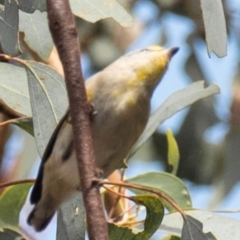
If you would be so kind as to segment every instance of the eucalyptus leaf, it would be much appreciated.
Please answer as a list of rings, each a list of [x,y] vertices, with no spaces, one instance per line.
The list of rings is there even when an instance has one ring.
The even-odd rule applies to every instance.
[[[58,217],[57,234],[57,240],[84,240],[85,238],[85,212],[84,205],[81,192],[79,193],[71,199],[64,203],[62,205],[58,212],[57,219]]]
[[[167,129],[167,133],[166,133],[168,144],[168,164],[171,169],[171,173],[175,175],[177,174],[178,167],[179,163],[179,158],[180,158],[178,146],[173,134],[171,130],[169,129]]]
[[[131,27],[133,24],[133,20],[132,18],[122,6],[115,0],[70,0],[70,2],[71,8],[74,14],[75,15],[93,23],[102,19],[111,18],[112,18],[122,26],[125,27]]]
[[[0,123],[0,127],[10,124],[13,124],[18,126],[33,136],[34,135],[33,130],[33,125],[32,118],[30,117],[22,117],[24,118],[11,119]]]
[[[226,24],[222,2],[221,0],[201,0],[201,5],[203,16],[206,38],[207,46],[209,57],[211,52],[213,52],[219,57],[223,57],[227,55],[227,33]]]
[[[159,125],[176,113],[184,108],[197,101],[206,97],[219,93],[220,91],[219,87],[215,83],[207,87],[204,87],[204,81],[198,81],[182,89],[175,92],[169,97],[163,103],[150,117],[146,127],[144,131],[140,137],[131,150],[127,158],[132,157],[135,153],[148,139],[152,135]]]
[[[149,172],[147,173],[138,175],[138,176],[131,178],[125,180],[126,182],[143,186],[158,190],[162,192],[166,195],[172,200],[176,203],[182,208],[191,208],[191,198],[188,190],[184,183],[178,178],[171,174],[163,172]],[[171,211],[177,211],[172,206],[168,204],[164,201],[165,206]],[[142,191],[133,189],[129,189],[132,191],[138,194],[146,194],[146,191]]]
[[[24,68],[7,63],[0,62],[0,95],[1,99],[8,107],[17,112],[26,116],[32,116],[32,112],[31,110],[29,94],[27,78],[26,70]]]
[[[183,226],[181,239],[196,240],[217,240],[211,232],[204,233],[203,230],[203,225],[201,222],[194,218],[190,216],[186,215],[184,219],[184,224]]]
[[[50,31],[49,30],[47,18],[47,13],[45,12],[41,12],[37,10],[33,13],[29,14],[21,11],[19,11],[19,31],[24,32],[24,39],[29,48],[33,50],[39,57],[45,61],[48,59],[53,47],[53,42]]]
[[[44,64],[31,61],[28,61],[26,65],[30,96],[30,100],[33,113],[34,136],[36,141],[39,154],[42,155],[49,140],[58,122],[66,111],[68,104],[68,100],[65,85],[62,76],[55,71],[50,67]]]
[[[149,240],[149,239],[156,231],[161,223],[162,220],[164,215],[164,208],[159,198],[155,196],[151,195],[144,195],[140,196],[137,196],[129,198],[136,203],[136,204],[145,206],[146,210],[146,218],[144,224],[144,230],[140,232],[136,233],[133,233],[132,230],[126,227],[119,227],[113,224],[108,224],[109,234],[110,239],[113,240],[118,239],[139,240]]]
[[[0,197],[0,228],[4,228],[5,227],[10,228],[14,230],[18,230],[19,215],[23,205],[25,203],[27,195],[29,190],[32,185],[32,183],[24,183],[26,184],[22,184],[16,185],[6,188]]]
[[[33,122],[31,117],[28,117],[24,118],[12,119],[8,122],[18,126],[33,136],[34,136],[33,126]]]
[[[216,239],[221,240],[231,239],[232,240],[239,240],[240,238],[240,221],[237,220],[232,218],[218,215],[210,211],[200,210],[192,210],[188,211],[184,211],[187,215],[192,217],[203,223],[203,229],[204,233],[211,232]],[[173,214],[169,214],[165,215],[162,223],[160,227],[161,232],[162,231],[166,231],[173,234],[181,235],[183,224],[183,220],[182,216],[178,213],[171,213]]]
[[[18,2],[16,1],[8,1],[6,0],[4,3],[4,10],[0,12],[0,38],[1,48],[5,54],[7,54],[13,56],[20,54],[20,52],[18,44],[18,27],[19,21],[18,6]]]

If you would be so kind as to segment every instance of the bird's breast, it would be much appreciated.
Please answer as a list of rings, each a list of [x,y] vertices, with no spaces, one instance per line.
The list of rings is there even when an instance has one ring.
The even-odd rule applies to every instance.
[[[94,117],[92,124],[93,137],[94,149],[97,163],[98,167],[104,171],[104,177],[107,177],[113,171],[119,167],[143,131],[145,127],[148,120],[149,112],[149,101],[134,100],[134,101],[129,98],[125,99],[121,99],[117,104],[114,100],[107,101],[105,107],[99,105],[100,101],[93,104],[95,109],[97,113]]]

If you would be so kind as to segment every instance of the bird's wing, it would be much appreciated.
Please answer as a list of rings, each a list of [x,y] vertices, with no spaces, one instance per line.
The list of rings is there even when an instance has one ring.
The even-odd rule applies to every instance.
[[[40,200],[42,192],[42,187],[43,169],[44,165],[49,158],[52,153],[57,137],[60,130],[63,124],[68,117],[69,115],[69,109],[68,109],[65,114],[60,121],[56,127],[48,143],[42,158],[41,165],[40,164],[38,175],[30,197],[30,202],[33,204],[35,204]]]

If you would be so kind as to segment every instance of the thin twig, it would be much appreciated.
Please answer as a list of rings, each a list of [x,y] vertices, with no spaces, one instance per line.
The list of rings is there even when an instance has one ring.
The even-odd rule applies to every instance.
[[[121,196],[118,195],[116,199],[115,200],[114,204],[113,204],[111,209],[109,213],[108,214],[108,218],[111,219],[113,217],[114,211],[118,204],[121,197]],[[124,171],[125,173],[124,169],[122,170],[121,171],[121,176],[120,180],[123,181],[124,175]],[[118,192],[121,193],[122,191],[122,186],[119,186],[118,188]],[[116,217],[115,218],[116,220]]]
[[[34,183],[35,181],[35,179],[25,179],[21,180],[11,181],[3,183],[0,184],[0,188],[3,188],[11,186],[16,185],[27,183]]]
[[[163,193],[160,191],[156,190],[146,187],[138,185],[126,183],[124,182],[115,182],[107,181],[103,181],[99,183],[101,186],[108,185],[122,186],[123,187],[135,189],[152,193],[157,195],[165,200],[169,203],[181,214],[184,219],[186,215],[182,209],[173,201]],[[124,196],[121,196],[129,199],[132,199],[123,195]],[[115,192],[115,194],[120,195],[120,194]]]

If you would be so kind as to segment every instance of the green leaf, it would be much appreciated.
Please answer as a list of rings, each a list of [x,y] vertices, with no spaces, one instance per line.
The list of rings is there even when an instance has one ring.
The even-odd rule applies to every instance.
[[[30,103],[29,93],[28,89],[27,76],[25,69],[8,63],[5,63],[1,62],[0,65],[0,95],[1,99],[7,106],[13,110],[26,116],[30,116],[32,115]]]
[[[18,6],[18,2],[16,1],[5,1],[4,4],[4,11],[0,10],[0,43],[2,51],[6,54],[13,56],[19,55],[20,51],[18,47],[18,27],[19,21]]]
[[[177,143],[171,130],[169,129],[167,129],[166,136],[167,136],[168,146],[168,163],[171,168],[171,170],[172,174],[176,175],[178,168],[180,155],[179,157],[179,151]]]
[[[201,0],[201,6],[203,15],[204,25],[205,29],[208,54],[210,57],[210,53],[213,52],[219,57],[223,57],[227,55],[227,34],[226,23],[223,10],[222,1],[220,0]]]
[[[70,2],[71,8],[74,14],[75,15],[88,21],[93,23],[102,19],[111,18],[112,18],[122,26],[125,27],[131,27],[133,24],[133,20],[132,18],[126,11],[117,1],[113,0],[70,0]]]
[[[65,239],[63,240],[80,239],[85,239],[86,223],[86,219],[84,205],[82,195],[82,193],[80,192],[72,198],[68,200],[69,201],[63,203],[58,211],[57,218],[57,234],[56,239],[58,240]]]
[[[38,10],[31,14],[20,11],[19,12],[19,31],[24,32],[24,39],[29,48],[35,52],[42,59],[46,61],[48,59],[53,47],[53,42],[50,31],[49,30],[47,18],[47,13],[45,12],[40,12]]]
[[[2,122],[0,123],[0,127],[6,125],[10,124],[14,124],[18,126],[33,136],[34,135],[33,130],[33,125],[32,118],[28,117],[24,118],[11,119],[4,122]]]
[[[29,190],[32,185],[32,183],[25,183],[27,184],[22,184],[16,185],[9,187],[4,191],[0,197],[0,228],[10,228],[14,230],[17,230],[18,228],[19,214],[26,199]]]
[[[182,235],[181,237],[182,239],[195,240],[217,240],[211,232],[205,233],[203,231],[203,225],[201,222],[194,218],[190,216],[186,215],[184,219],[184,223],[182,231]]]
[[[33,127],[33,122],[31,117],[28,117],[24,118],[12,119],[8,122],[18,126],[27,132],[31,135],[34,136]]]
[[[46,1],[44,0],[18,0],[19,8],[21,10],[28,13],[33,13],[35,10],[46,11]]]
[[[171,235],[169,236],[167,236],[161,239],[162,240],[181,240],[179,236]]]
[[[199,220],[199,221],[203,223],[204,227],[203,225],[204,232],[210,232],[214,235],[216,239],[221,240],[231,239],[232,240],[239,240],[240,238],[240,223],[238,220],[228,217],[217,215],[210,211],[200,210],[192,210],[190,211],[184,211],[187,215]],[[169,214],[165,215],[162,223],[160,227],[160,231],[167,231],[168,233],[180,235],[182,230],[183,224],[183,220],[182,216],[178,213],[172,213],[174,214]]]
[[[108,223],[108,227],[109,237],[110,240],[119,239],[130,239],[130,240],[134,238],[134,233],[131,231],[132,230],[126,227],[118,227],[117,225],[110,223]]]
[[[183,182],[178,178],[171,174],[163,172],[147,172],[149,173],[142,174],[132,178],[125,180],[126,182],[143,186],[158,190],[164,193],[165,194],[182,208],[191,208],[191,198],[187,188]],[[168,211],[176,211],[175,209],[164,201],[163,201],[165,206],[170,210]],[[129,189],[132,191],[138,194],[142,194],[147,193],[144,191],[137,190],[133,189]]]
[[[131,150],[127,158],[132,157],[136,152],[148,139],[152,135],[159,125],[176,113],[186,107],[201,99],[215,94],[221,92],[217,85],[213,84],[207,87],[204,87],[204,81],[199,81],[194,83],[183,89],[179,90],[175,92],[169,97],[165,101],[150,117],[146,127],[144,131],[140,137]]]
[[[66,110],[68,105],[67,93],[66,92],[65,84],[61,75],[59,74],[50,67],[44,64],[31,61],[28,61],[26,67],[27,75],[28,79],[31,104],[33,115],[34,134],[39,154],[42,155],[49,140],[54,129]]]
[[[139,196],[131,197],[131,198],[136,204],[145,206],[146,208],[146,217],[144,225],[144,230],[136,234],[133,233],[132,230],[126,227],[119,227],[113,224],[108,224],[109,234],[110,239],[114,240],[117,239],[139,240],[147,240],[153,235],[160,225],[164,215],[164,208],[159,198],[153,195],[141,195],[143,196]]]
[[[25,238],[24,238],[18,233],[10,229],[6,229],[8,228],[4,229],[0,232],[0,240],[25,240]]]

